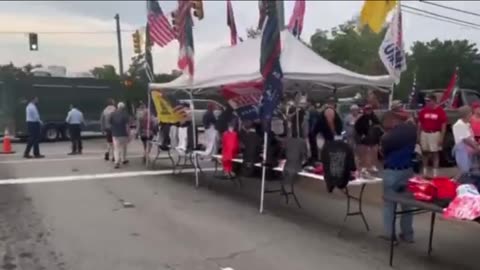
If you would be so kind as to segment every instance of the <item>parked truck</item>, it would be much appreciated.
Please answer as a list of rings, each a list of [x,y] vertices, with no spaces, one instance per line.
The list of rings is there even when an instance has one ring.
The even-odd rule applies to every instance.
[[[85,120],[84,131],[100,131],[100,127],[99,118],[108,98],[113,98],[117,100],[124,94],[123,84],[119,81],[102,80],[91,78],[42,77],[33,76],[21,79],[8,79],[0,80],[0,133],[2,134],[7,127],[10,134],[20,138],[24,138],[28,135],[26,130],[25,115],[25,108],[31,98],[35,96],[39,98],[38,108],[43,122],[42,133],[44,140],[52,141],[68,138],[68,132],[66,128],[65,119],[70,105],[73,104],[83,112]]]

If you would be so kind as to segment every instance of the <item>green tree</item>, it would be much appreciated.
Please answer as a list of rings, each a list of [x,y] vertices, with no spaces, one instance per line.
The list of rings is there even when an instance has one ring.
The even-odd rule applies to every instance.
[[[104,65],[101,67],[97,67],[93,68],[90,72],[96,77],[94,78],[100,79],[113,80],[117,80],[119,79],[119,75],[118,75],[114,66],[112,65]]]

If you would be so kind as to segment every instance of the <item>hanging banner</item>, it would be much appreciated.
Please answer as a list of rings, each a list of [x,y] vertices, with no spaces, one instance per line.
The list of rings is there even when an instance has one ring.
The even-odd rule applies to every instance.
[[[167,99],[159,90],[152,90],[151,93],[153,102],[157,113],[157,117],[160,123],[169,123],[171,124],[180,122],[185,119],[187,115],[184,106],[176,106],[174,107],[172,102]]]
[[[221,90],[223,96],[227,101],[230,106],[234,109],[239,117],[243,120],[254,120],[259,119],[259,115],[260,101],[262,95],[263,83],[261,82],[249,82],[245,83],[241,83],[228,85],[224,85]]]

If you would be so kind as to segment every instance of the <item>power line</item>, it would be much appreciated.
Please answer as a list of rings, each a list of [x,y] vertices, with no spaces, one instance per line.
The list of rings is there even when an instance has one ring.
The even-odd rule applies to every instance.
[[[49,35],[56,34],[116,34],[116,31],[33,31],[29,32],[21,31],[0,31],[0,34],[24,34],[35,33],[44,35],[45,34]],[[123,30],[120,32],[134,32],[137,30]]]
[[[420,2],[431,5],[455,11],[471,15],[475,16],[480,17],[480,13],[478,13],[466,10],[456,8],[447,6],[433,2],[430,1],[420,0]]]
[[[457,19],[443,15],[436,13],[420,9],[408,6],[402,4],[402,8],[406,8],[411,10],[420,12],[434,16],[449,20],[464,24],[471,25],[471,26],[480,27],[480,24],[478,24],[471,22],[458,19]]]
[[[480,28],[470,25],[460,23],[445,19],[439,18],[437,17],[424,14],[408,10],[403,10],[404,13],[415,15],[422,17],[429,18],[435,20],[444,22],[460,26],[466,27],[477,30],[480,30]]]

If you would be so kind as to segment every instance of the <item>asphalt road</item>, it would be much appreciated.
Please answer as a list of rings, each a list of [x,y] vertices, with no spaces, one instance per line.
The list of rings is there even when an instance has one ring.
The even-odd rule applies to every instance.
[[[130,154],[130,165],[115,171],[112,164],[102,160],[103,143],[98,140],[88,140],[84,156],[67,156],[68,143],[42,144],[42,151],[48,158],[40,160],[21,160],[20,154],[0,156],[0,179],[23,180],[23,184],[0,185],[0,269],[68,269],[81,270],[104,269],[126,270],[139,269],[211,270],[215,269],[282,270],[388,269],[388,244],[377,237],[381,232],[380,186],[368,186],[366,196],[368,203],[364,210],[372,230],[367,233],[358,217],[349,218],[343,231],[339,234],[346,205],[345,198],[339,193],[329,194],[324,191],[324,184],[305,179],[298,186],[298,196],[304,208],[299,209],[292,205],[286,205],[278,194],[267,195],[264,215],[258,214],[259,181],[255,179],[247,180],[241,189],[230,183],[211,177],[213,184],[209,190],[205,186],[195,189],[193,174],[176,175],[164,174],[149,176],[141,175],[146,170],[141,164],[139,143],[135,141]],[[396,249],[395,269],[478,269],[477,253],[480,247],[479,228],[477,224],[439,220],[437,224],[432,258],[426,255],[429,216],[417,216],[415,222],[416,244],[402,244]],[[167,162],[158,162],[157,170],[170,169]],[[57,176],[69,176],[58,182],[47,182]],[[139,176],[122,177],[125,172],[136,172]],[[15,144],[15,150],[21,152],[23,145]]]

